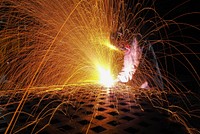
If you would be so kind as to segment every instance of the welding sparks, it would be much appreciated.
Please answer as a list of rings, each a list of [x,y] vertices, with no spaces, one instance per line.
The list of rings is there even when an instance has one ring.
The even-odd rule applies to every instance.
[[[188,24],[174,22],[179,18],[193,13],[180,15],[170,20],[164,20],[167,16],[160,16],[153,4],[160,3],[155,0],[140,0],[142,1],[124,0],[3,0],[0,5],[0,19],[1,23],[0,30],[0,90],[8,90],[12,89],[15,97],[18,90],[25,90],[23,96],[19,96],[20,103],[17,102],[18,106],[14,114],[11,112],[7,114],[13,115],[5,133],[17,133],[33,124],[35,125],[31,133],[37,131],[36,127],[44,116],[48,117],[52,113],[52,119],[57,110],[64,111],[59,107],[66,101],[62,97],[73,99],[84,84],[100,84],[107,88],[113,87],[116,81],[115,76],[119,82],[131,84],[131,89],[143,88],[153,90],[141,90],[141,92],[152,92],[151,95],[144,93],[143,97],[147,97],[155,108],[165,110],[169,113],[171,112],[178,122],[182,123],[190,132],[182,114],[184,112],[177,112],[181,110],[185,108],[169,101],[174,100],[166,97],[174,92],[180,96],[181,100],[188,100],[181,88],[187,89],[181,85],[173,74],[168,73],[168,69],[176,71],[173,67],[177,61],[178,65],[182,64],[194,77],[198,85],[200,77],[187,56],[192,54],[197,59],[193,61],[198,61],[199,57],[188,46],[192,44],[199,44],[199,39],[183,35],[179,36],[187,39],[183,42],[173,41],[174,37],[179,37],[178,32],[182,33],[182,29],[194,28],[199,31],[199,27]],[[37,120],[31,120],[30,124],[23,126],[19,130],[15,130],[19,117],[23,112],[26,101],[33,98],[29,91],[39,94],[44,93],[45,100],[47,93],[57,95],[57,92],[63,90],[66,85],[66,90],[58,95],[64,102],[61,102],[56,109],[46,110],[46,106],[39,115],[30,114]],[[131,45],[130,52],[126,51],[124,42]],[[93,86],[83,88],[96,92],[97,88]],[[168,100],[170,105],[166,108],[163,102],[168,102]],[[120,93],[124,94],[124,90],[119,85]],[[177,9],[173,8],[169,15]],[[40,131],[50,124],[40,123],[46,125]],[[1,104],[0,109],[6,109]],[[130,93],[134,92],[135,95],[135,90],[130,90]],[[72,102],[80,101],[78,95],[77,100]],[[192,110],[187,113],[195,111],[192,106]],[[187,60],[186,64],[181,59]],[[173,108],[179,108],[176,112]],[[155,100],[152,96],[156,96]],[[189,1],[183,0],[187,3]],[[44,89],[46,91],[39,91]],[[10,100],[16,101],[11,98]]]

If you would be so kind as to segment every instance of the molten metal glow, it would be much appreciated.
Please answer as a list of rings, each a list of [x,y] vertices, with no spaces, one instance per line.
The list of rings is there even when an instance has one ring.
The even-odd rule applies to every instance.
[[[99,78],[99,83],[106,87],[108,87],[108,88],[113,86],[114,84],[114,80],[112,75],[109,69],[106,69],[100,66],[98,66],[99,75],[100,79]]]

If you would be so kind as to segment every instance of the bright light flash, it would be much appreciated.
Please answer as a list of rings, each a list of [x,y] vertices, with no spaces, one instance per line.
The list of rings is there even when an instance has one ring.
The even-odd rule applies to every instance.
[[[107,70],[99,66],[98,69],[100,78],[99,83],[108,88],[113,86],[114,84],[114,80],[110,72],[110,70]]]
[[[108,41],[105,41],[105,45],[112,50],[118,50],[117,47],[116,47]]]

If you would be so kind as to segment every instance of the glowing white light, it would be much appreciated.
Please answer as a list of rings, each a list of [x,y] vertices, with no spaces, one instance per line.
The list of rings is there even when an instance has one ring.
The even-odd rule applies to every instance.
[[[98,67],[99,74],[100,78],[99,83],[106,87],[108,87],[108,88],[113,86],[114,84],[114,80],[109,70],[107,70],[101,67]]]

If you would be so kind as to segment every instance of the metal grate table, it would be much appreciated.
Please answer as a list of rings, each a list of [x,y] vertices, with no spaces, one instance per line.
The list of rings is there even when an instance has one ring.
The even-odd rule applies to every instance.
[[[186,133],[183,126],[169,119],[169,114],[161,112],[155,109],[144,95],[145,92],[149,92],[144,89],[134,91],[126,86],[117,86],[114,88],[108,89],[95,85],[85,85],[76,87],[72,86],[63,88],[53,88],[46,90],[40,90],[30,93],[28,98],[18,119],[14,129],[14,133],[22,133],[27,134],[31,133],[50,134],[80,134],[84,133],[93,134],[150,134],[148,133],[157,134],[182,134]],[[9,95],[5,95],[1,97],[1,105],[4,106],[1,111],[1,115],[6,115],[1,117],[0,124],[1,128],[0,133],[4,133],[13,114],[18,104],[18,102],[23,94],[23,93],[17,93],[11,100]]]

